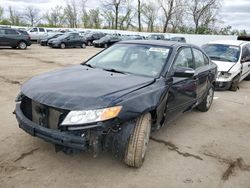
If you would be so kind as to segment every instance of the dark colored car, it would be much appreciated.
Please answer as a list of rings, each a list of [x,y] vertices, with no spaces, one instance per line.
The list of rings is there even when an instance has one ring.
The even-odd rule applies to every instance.
[[[93,152],[95,156],[104,151],[109,151],[128,165],[134,167],[140,167],[144,161],[151,130],[158,129],[182,114],[196,108],[203,112],[208,111],[213,101],[214,87],[217,72],[217,68],[200,48],[193,45],[163,41],[128,41],[120,42],[108,48],[82,64],[51,72],[35,77],[24,84],[16,100],[16,107],[15,112],[20,128],[32,135],[43,139],[56,145],[57,150],[70,151],[74,149]]]
[[[120,41],[121,41],[121,37],[116,35],[107,35],[102,38],[98,40],[94,40],[92,44],[95,47],[102,47],[107,48],[112,45]]]
[[[53,48],[63,48],[61,49],[72,47],[78,47],[85,48],[86,46],[86,39],[81,36],[79,36],[79,33],[68,33],[53,39],[50,39],[48,42],[48,46],[52,47]]]
[[[87,43],[88,46],[91,46],[94,40],[98,40],[104,37],[106,34],[101,32],[91,32],[85,35],[85,36]]]
[[[166,37],[162,34],[152,34],[148,36],[147,39],[150,40],[164,40],[165,38]]]
[[[29,36],[28,32],[24,30],[18,29],[18,32],[24,35]]]
[[[7,28],[0,28],[0,46],[9,46],[13,48],[26,49],[28,45],[29,47],[31,44],[31,43],[29,35],[23,34],[19,31],[15,29]]]
[[[58,37],[63,35],[63,33],[56,33],[58,34],[53,34],[49,36],[44,38],[40,41],[40,45],[43,46],[47,46],[48,45],[48,41],[52,39],[54,39]]]
[[[174,41],[179,42],[186,43],[186,41],[185,37],[174,37],[170,38],[170,41]]]

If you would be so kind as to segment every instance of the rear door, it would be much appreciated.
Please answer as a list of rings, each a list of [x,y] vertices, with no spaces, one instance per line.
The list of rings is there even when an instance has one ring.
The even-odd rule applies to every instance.
[[[5,33],[6,35],[4,36],[6,36],[5,40],[6,38],[6,42],[5,44],[9,46],[17,46],[20,40],[20,38],[21,34],[17,31],[13,29],[6,29]]]
[[[250,44],[247,44],[243,46],[242,51],[242,55],[241,59],[242,65],[242,73],[241,80],[248,76],[250,72]]]
[[[193,78],[181,78],[173,77],[172,87],[170,87],[167,106],[168,104],[167,111],[167,121],[171,120],[179,114],[182,113],[187,110],[191,107],[196,103],[197,94],[196,91],[197,91],[196,80]],[[185,67],[194,69],[194,60],[192,50],[190,47],[185,47],[180,49],[175,59],[172,69],[173,71],[179,67]]]
[[[203,52],[198,49],[194,48],[193,49],[194,58],[195,66],[195,74],[194,79],[196,80],[197,88],[197,98],[200,102],[204,97],[204,96],[206,93],[209,86],[209,76],[210,72],[209,65],[209,60]]]
[[[5,30],[6,29],[0,29],[0,46],[4,46],[5,42],[6,44]]]

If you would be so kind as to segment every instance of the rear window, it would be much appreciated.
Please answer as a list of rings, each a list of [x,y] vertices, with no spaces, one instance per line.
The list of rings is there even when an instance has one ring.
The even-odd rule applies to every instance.
[[[5,30],[1,30],[0,28],[0,34],[3,34],[1,35],[5,34]]]
[[[20,34],[15,30],[9,29],[4,32],[8,35],[15,35]]]

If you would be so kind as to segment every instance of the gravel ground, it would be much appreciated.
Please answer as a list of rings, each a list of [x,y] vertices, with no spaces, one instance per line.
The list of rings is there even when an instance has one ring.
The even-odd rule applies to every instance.
[[[15,118],[12,113],[15,105],[14,101],[22,83],[34,76],[44,72],[80,63],[101,50],[90,47],[83,49],[53,49],[33,45],[25,51],[0,48],[0,112],[1,116],[0,125],[0,187],[101,187],[111,188],[128,187],[134,188],[139,187],[147,188],[156,187],[226,187],[237,187],[250,188],[250,182],[250,108],[250,82],[244,81],[240,84],[240,90],[236,92],[216,92],[213,104],[209,112],[203,113],[196,111],[185,114],[176,121],[157,132],[153,133],[149,146],[146,160],[142,168],[138,169],[129,168],[113,158],[110,154],[104,154],[95,159],[90,154],[82,153],[71,156],[55,152],[54,146],[39,139],[32,137],[19,129]]]

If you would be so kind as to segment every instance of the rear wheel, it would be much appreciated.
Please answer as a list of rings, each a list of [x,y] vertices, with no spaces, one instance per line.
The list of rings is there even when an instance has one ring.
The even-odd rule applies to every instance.
[[[81,48],[86,48],[86,44],[84,42],[81,46]]]
[[[232,84],[229,90],[231,91],[235,91],[235,92],[239,89],[240,75],[238,75],[233,79]]]
[[[91,46],[92,45],[91,41],[89,41],[87,42],[88,46]]]
[[[107,43],[103,46],[106,48],[108,48],[108,44]]]
[[[61,43],[60,45],[61,49],[65,49],[66,47],[65,43]]]
[[[143,115],[137,119],[136,124],[132,133],[129,140],[125,154],[124,159],[125,164],[127,164],[129,166],[138,168],[141,167],[144,161],[149,140],[151,129],[151,116],[148,112],[148,114]]]
[[[27,48],[27,44],[23,41],[21,41],[20,43],[19,41],[18,48],[23,50]]]
[[[210,108],[212,104],[214,95],[214,87],[212,84],[208,91],[206,96],[203,100],[197,107],[198,110],[202,112],[207,112]]]

